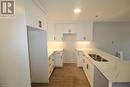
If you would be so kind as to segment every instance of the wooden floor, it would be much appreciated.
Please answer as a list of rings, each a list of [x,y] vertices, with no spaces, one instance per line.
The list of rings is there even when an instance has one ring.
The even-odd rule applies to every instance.
[[[76,65],[77,64],[64,64],[64,67],[60,69],[55,69],[50,79],[50,83],[48,85],[42,84],[33,84],[32,87],[90,87],[89,83],[82,69],[81,68],[77,68]]]

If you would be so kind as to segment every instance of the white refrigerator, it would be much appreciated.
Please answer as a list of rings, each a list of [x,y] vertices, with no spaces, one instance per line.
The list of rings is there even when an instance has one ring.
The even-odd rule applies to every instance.
[[[36,29],[29,27],[28,28],[28,40],[29,54],[30,66],[31,82],[34,83],[47,83],[49,82],[48,75],[48,59],[47,44],[47,38],[46,31],[44,31]]]

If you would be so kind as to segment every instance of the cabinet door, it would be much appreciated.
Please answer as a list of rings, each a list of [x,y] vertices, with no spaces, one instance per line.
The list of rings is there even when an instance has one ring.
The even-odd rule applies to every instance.
[[[93,86],[93,82],[94,70],[94,66],[92,62],[87,58],[86,69],[87,74],[86,72],[86,74],[90,83],[91,86]]]
[[[83,53],[82,58],[83,59],[82,62],[83,62],[82,65],[85,75],[86,73],[86,57]]]
[[[63,24],[63,33],[76,33],[76,29],[75,31],[76,27],[75,29],[75,24]]]
[[[63,67],[63,63],[62,52],[55,52],[55,67]]]
[[[63,37],[64,28],[63,24],[59,24],[52,23],[48,24],[48,31],[47,29],[48,36],[48,40],[51,41],[62,41]]]
[[[49,78],[50,77],[55,67],[54,64],[54,60],[55,56],[54,58],[54,52],[53,54],[49,56],[49,66],[48,64],[49,67],[48,68],[49,72],[48,70],[49,74]]]
[[[36,28],[41,29],[46,31],[47,25],[47,15],[42,12],[42,10],[37,7],[35,2],[37,2],[37,0],[33,1],[34,0],[26,0],[25,6],[26,10],[25,8],[26,13],[25,11],[26,15],[26,24],[29,26],[35,27]],[[42,25],[42,27],[39,27],[39,21],[41,21]]]
[[[76,24],[77,40],[80,41],[89,41],[93,40],[93,24],[91,23],[84,23],[80,24]]]
[[[63,37],[63,34],[66,33],[73,33],[77,34],[77,41],[89,41],[93,40],[93,23],[89,22],[91,23],[78,23],[72,24],[68,23],[68,24],[63,23],[59,23],[55,24],[56,23],[50,24],[48,24],[48,40],[51,40],[62,41]]]
[[[81,63],[82,69],[84,64],[85,58],[84,60],[83,55],[81,55],[82,60],[81,58]]]
[[[64,30],[63,32],[64,28],[63,24],[56,24],[55,36],[55,40],[58,41],[62,41],[63,37],[63,34]]]
[[[77,54],[77,67],[82,67],[82,56],[80,51],[78,51]]]
[[[55,31],[55,24],[48,24],[47,35],[48,41],[54,41]]]

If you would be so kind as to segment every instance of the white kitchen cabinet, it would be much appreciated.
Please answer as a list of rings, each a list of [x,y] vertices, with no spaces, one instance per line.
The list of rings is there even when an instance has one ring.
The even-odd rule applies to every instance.
[[[62,57],[63,52],[61,51],[55,51],[55,55],[54,60],[55,62],[54,63],[55,67],[63,67],[63,55]]]
[[[66,33],[76,33],[76,29],[75,31],[76,27],[75,29],[75,24],[55,24],[55,40],[58,41],[62,41],[63,39],[63,34]]]
[[[75,24],[63,24],[63,33],[76,33],[76,28]]]
[[[88,79],[91,86],[92,87],[93,87],[94,75],[94,64],[88,59],[90,58],[86,58],[86,75]]]
[[[51,41],[55,41],[53,40],[58,41],[62,41],[63,39],[63,34],[66,33],[75,33],[77,36],[77,41],[89,41],[93,40],[93,23],[91,22],[87,23],[49,23],[48,26],[48,40]]]
[[[48,67],[49,65],[48,70],[49,76],[47,77],[50,77],[55,67],[54,64],[54,60],[55,56],[54,58],[54,53],[49,56],[48,65],[49,63]]]
[[[76,24],[76,28],[75,26],[76,29],[77,39],[77,41],[89,41],[93,40],[93,23],[89,22],[91,23],[81,23],[83,24],[79,23],[81,24]]]
[[[47,35],[48,33],[48,41],[62,41],[63,38],[64,26],[63,24],[59,24],[49,23],[48,26]]]
[[[82,58],[83,60],[82,66],[85,74],[88,79],[91,86],[92,87],[93,87],[93,82],[94,70],[94,66],[92,62],[91,62],[84,54]]]
[[[25,8],[26,22],[27,25],[33,27],[43,30],[47,31],[47,16],[45,10],[43,13],[43,7],[41,11],[41,7],[40,9],[38,2],[39,4],[38,0],[33,1],[35,0],[25,0]],[[42,27],[39,27],[39,21],[41,21]]]
[[[63,37],[64,28],[63,24],[55,24],[55,40],[58,41],[62,41]]]
[[[87,74],[87,71],[86,68],[87,70],[86,65],[86,56],[84,54],[82,57],[82,65],[84,73]]]
[[[82,51],[77,51],[77,67],[82,67]]]
[[[54,41],[55,37],[55,24],[51,23],[48,24],[47,35],[48,41]]]
[[[49,76],[47,77],[50,77],[53,72],[54,68],[57,67],[63,67],[63,60],[62,55],[62,51],[56,51],[54,52],[49,56],[48,63],[49,61],[48,65],[49,63],[48,67],[49,66],[48,68],[49,72],[48,70]]]
[[[89,59],[82,51],[78,51],[78,63],[80,63],[76,65],[79,67],[80,65],[82,67],[85,74],[88,79],[91,86],[92,87],[93,87],[94,75],[94,65]],[[79,62],[80,61],[82,62]]]

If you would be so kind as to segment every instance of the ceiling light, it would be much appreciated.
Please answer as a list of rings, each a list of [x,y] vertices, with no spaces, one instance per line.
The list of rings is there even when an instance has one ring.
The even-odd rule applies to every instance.
[[[74,13],[80,13],[81,11],[81,9],[77,8],[79,9],[74,9]]]

